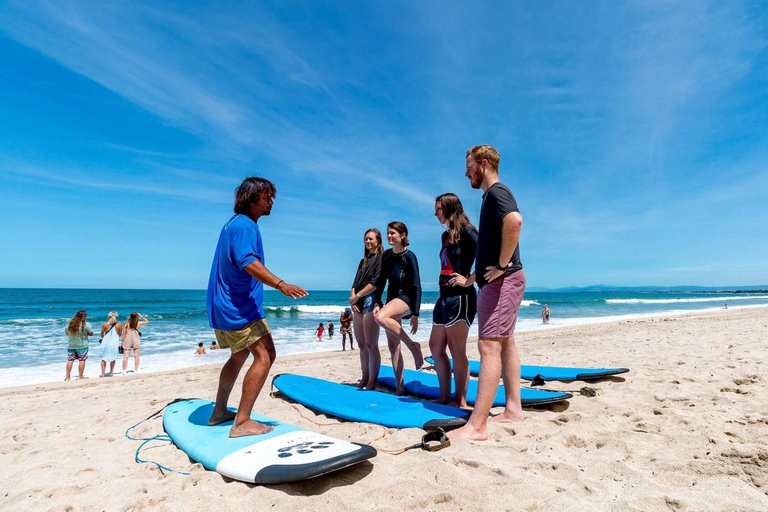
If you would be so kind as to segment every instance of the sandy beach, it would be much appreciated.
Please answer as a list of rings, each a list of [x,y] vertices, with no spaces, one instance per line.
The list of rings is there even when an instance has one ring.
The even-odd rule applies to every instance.
[[[210,365],[169,372],[2,389],[0,393],[0,510],[189,510],[618,510],[768,510],[768,326],[768,307],[706,313],[521,333],[516,337],[523,364],[628,367],[631,373],[594,382],[547,382],[546,388],[572,392],[575,396],[567,405],[526,409],[527,420],[517,424],[490,424],[488,442],[457,442],[438,453],[413,450],[398,456],[381,451],[371,462],[301,483],[276,486],[255,486],[229,480],[191,461],[175,446],[157,441],[142,452],[142,457],[190,474],[162,473],[153,465],[133,462],[138,443],[125,438],[124,431],[177,397],[213,398],[220,365]],[[418,442],[423,432],[418,429],[394,430],[372,425],[338,421],[269,395],[269,379],[254,410],[300,427],[390,451]],[[279,357],[271,373],[297,373],[343,382],[354,382],[360,369],[356,351]],[[134,436],[145,437],[163,433],[160,416],[134,429]],[[578,394],[584,385],[596,389],[597,397]],[[478,358],[476,343],[469,343],[469,357]],[[229,405],[237,405],[239,381]]]

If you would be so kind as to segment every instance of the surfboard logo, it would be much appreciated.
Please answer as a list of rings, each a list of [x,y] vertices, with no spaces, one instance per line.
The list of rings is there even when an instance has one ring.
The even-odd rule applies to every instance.
[[[278,449],[278,457],[285,458],[293,456],[294,452],[301,455],[310,454],[315,450],[326,449],[335,444],[335,443],[329,441],[317,442],[319,443],[311,442],[306,442],[291,446]]]

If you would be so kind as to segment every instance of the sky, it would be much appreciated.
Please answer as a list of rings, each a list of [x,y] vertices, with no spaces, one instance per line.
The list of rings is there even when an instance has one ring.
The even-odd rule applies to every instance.
[[[219,231],[232,213],[234,190],[246,176],[262,176],[277,184],[277,197],[271,216],[260,219],[268,268],[281,278],[309,289],[349,289],[362,252],[363,231],[398,219],[407,224],[426,290],[436,288],[441,227],[433,215],[436,195],[455,192],[476,223],[482,195],[464,178],[466,150],[475,144],[491,144],[501,152],[500,178],[514,193],[524,220],[519,247],[529,287],[681,285],[722,286],[768,284],[768,10],[762,2],[393,2],[127,2],[4,0],[0,5],[0,287],[151,288],[205,288]]]

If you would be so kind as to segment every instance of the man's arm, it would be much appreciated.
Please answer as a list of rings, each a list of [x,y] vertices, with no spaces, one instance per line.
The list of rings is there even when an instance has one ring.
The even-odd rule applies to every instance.
[[[305,289],[296,285],[292,285],[277,277],[258,260],[254,260],[243,269],[254,278],[262,283],[275,288],[285,295],[295,299],[304,297],[308,295]]]
[[[502,266],[508,266],[518,244],[522,225],[522,217],[519,212],[509,212],[502,220],[502,244],[498,262],[497,263]],[[485,278],[488,283],[504,274],[504,272],[498,269],[494,266],[488,266],[486,269]]]

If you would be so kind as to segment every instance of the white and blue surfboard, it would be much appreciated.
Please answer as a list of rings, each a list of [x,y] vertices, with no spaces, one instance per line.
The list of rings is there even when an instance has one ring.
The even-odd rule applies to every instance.
[[[259,484],[274,484],[300,481],[338,470],[374,457],[377,452],[372,447],[337,439],[302,429],[271,418],[252,413],[252,420],[274,426],[273,431],[263,435],[229,438],[232,421],[214,426],[207,425],[215,404],[208,400],[192,399],[173,403],[166,408],[163,417],[164,428],[173,442],[192,459],[200,463],[205,467],[232,479]]]

